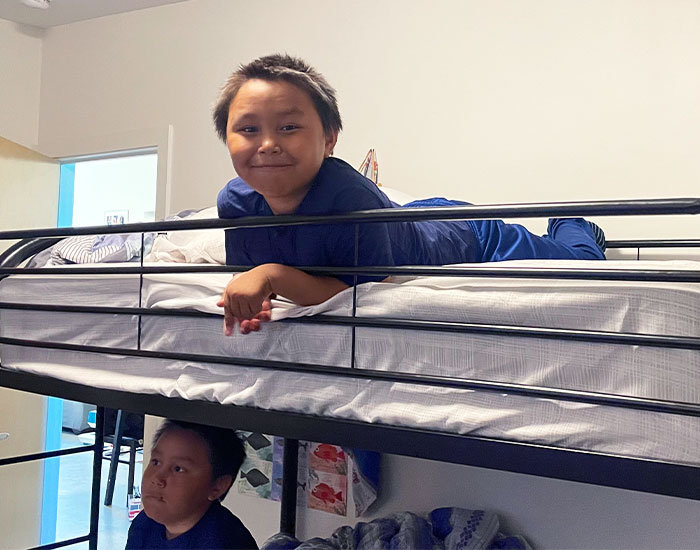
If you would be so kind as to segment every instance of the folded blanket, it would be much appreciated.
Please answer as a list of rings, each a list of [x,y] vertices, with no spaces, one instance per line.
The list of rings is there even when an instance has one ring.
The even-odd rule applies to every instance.
[[[279,533],[273,536],[263,544],[262,550],[344,550],[419,549],[442,550],[530,550],[530,545],[520,536],[506,536],[498,532],[499,522],[497,515],[491,512],[450,507],[435,509],[425,518],[409,512],[398,513],[366,523],[362,522],[354,526],[344,526],[338,529],[328,538],[315,538],[302,542],[291,536]]]

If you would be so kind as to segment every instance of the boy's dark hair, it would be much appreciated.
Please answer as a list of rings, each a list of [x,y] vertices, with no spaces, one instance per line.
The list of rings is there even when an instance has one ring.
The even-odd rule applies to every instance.
[[[229,475],[235,480],[240,468],[246,457],[244,446],[234,430],[171,419],[165,419],[157,430],[153,439],[154,448],[161,436],[172,429],[181,429],[193,431],[201,437],[207,444],[212,472],[212,482],[223,475]],[[229,489],[221,495],[220,500],[224,499]]]
[[[334,90],[322,75],[304,61],[286,54],[274,54],[259,58],[241,67],[231,75],[222,89],[213,111],[214,126],[221,140],[225,143],[229,108],[232,101],[243,84],[249,80],[256,79],[271,81],[284,81],[296,86],[306,92],[310,97],[320,117],[323,129],[326,135],[339,132],[342,128],[342,123]]]

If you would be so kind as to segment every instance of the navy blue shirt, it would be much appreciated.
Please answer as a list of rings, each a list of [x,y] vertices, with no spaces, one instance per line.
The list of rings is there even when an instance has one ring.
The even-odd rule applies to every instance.
[[[354,265],[354,224],[318,224],[299,226],[231,229],[226,231],[226,260],[229,265],[253,266],[268,263],[278,263],[294,267],[311,266],[349,267]],[[422,222],[362,223],[359,232],[359,266],[434,265],[479,261],[480,246],[469,221],[452,222],[429,221]],[[397,207],[377,186],[342,160],[330,157],[324,161],[307,194],[294,214],[301,215],[327,215],[340,214],[354,211]],[[263,196],[252,189],[239,177],[228,183],[219,194],[217,204],[220,218],[234,218],[246,216],[274,216]],[[441,199],[428,201],[416,201],[405,206],[466,204]],[[359,282],[382,279],[385,277],[358,277]],[[352,276],[337,276],[347,284],[352,284]]]
[[[129,529],[128,538],[125,550],[194,549],[204,549],[208,550],[219,549],[257,549],[257,545],[251,534],[238,518],[217,501],[212,503],[209,509],[196,525],[186,532],[171,540],[167,540],[165,526],[149,518],[144,511],[140,512],[133,521]]]

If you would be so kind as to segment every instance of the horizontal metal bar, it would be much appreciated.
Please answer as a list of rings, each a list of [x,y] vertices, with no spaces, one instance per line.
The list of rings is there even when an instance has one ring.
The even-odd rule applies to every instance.
[[[180,230],[249,227],[262,227],[319,224],[390,222],[406,221],[485,219],[510,218],[610,216],[657,215],[694,215],[700,213],[700,198],[679,198],[675,199],[623,200],[568,202],[534,203],[413,208],[394,208],[358,211],[345,214],[318,216],[304,216],[290,215],[243,217],[235,219],[183,220],[140,223],[118,225],[14,230],[0,232],[0,240],[34,237],[175,231]]]
[[[606,241],[606,247],[609,249],[634,248],[691,248],[700,247],[700,240],[694,239],[645,239],[641,240],[618,240]]]
[[[77,313],[94,314],[160,316],[169,316],[199,318],[220,318],[222,315],[186,309],[163,309],[131,307],[103,306],[89,306],[67,305],[45,304],[35,304],[8,302],[0,302],[0,310],[4,309],[9,310],[44,311],[67,313]]]
[[[49,459],[50,458],[94,451],[95,444],[78,447],[75,447],[35,453],[12,457],[4,458],[0,459],[0,466],[27,462],[37,460]]]
[[[693,351],[700,350],[700,338],[687,336],[663,335],[636,333],[623,333],[589,330],[491,324],[416,320],[408,319],[349,317],[324,315],[315,317],[306,317],[284,320],[290,322],[313,324],[324,323],[359,327],[406,330],[416,330],[443,333],[462,333],[563,340],[652,347],[683,349]]]
[[[578,402],[691,416],[700,416],[700,404],[611,394],[579,390],[559,389],[512,383],[499,382],[392,371],[383,371],[370,369],[341,367],[328,365],[216,356],[204,354],[111,348],[100,346],[90,346],[52,342],[39,342],[32,340],[0,337],[0,344],[46,349],[53,349],[110,355],[189,361],[201,363],[212,363],[243,367],[254,367],[263,369],[355,378],[377,381],[395,382],[493,392]]]
[[[370,328],[429,331],[443,333],[488,334],[492,335],[591,342],[611,344],[680,349],[695,351],[700,350],[700,338],[688,336],[635,333],[525,326],[404,319],[380,317],[350,317],[320,314],[315,316],[284,319],[278,322],[304,324],[324,324]],[[0,310],[43,311],[62,313],[76,312],[74,313],[166,317],[209,318],[220,319],[222,315],[191,310],[175,309],[155,309],[131,307],[61,305],[47,304],[30,304],[6,302],[0,302]]]
[[[479,265],[469,266],[401,266],[355,267],[295,266],[299,269],[311,273],[338,275],[361,275],[381,277],[391,275],[416,276],[494,277],[524,279],[605,280],[630,281],[685,282],[700,282],[700,271],[686,270],[607,269],[573,268],[505,268]],[[198,267],[190,265],[168,266],[151,266],[85,267],[77,266],[69,268],[0,268],[0,275],[52,275],[59,274],[77,275],[139,274],[200,273],[231,273],[249,270],[253,266],[239,266],[209,265]],[[601,260],[600,265],[606,265]]]
[[[4,266],[9,267],[20,265],[24,260],[29,258],[35,254],[52,246],[62,239],[56,237],[51,238],[46,238],[24,239],[17,242],[9,247],[0,254],[0,267]]]
[[[85,535],[83,536],[77,537],[43,545],[32,548],[31,550],[50,550],[63,547],[68,546],[88,541],[90,539],[90,535]]]

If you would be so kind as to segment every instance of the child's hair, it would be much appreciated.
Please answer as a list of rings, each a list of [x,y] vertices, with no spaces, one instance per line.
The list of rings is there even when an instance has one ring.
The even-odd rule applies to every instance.
[[[284,81],[296,86],[306,92],[310,96],[321,120],[323,129],[326,135],[339,132],[342,128],[342,123],[334,90],[322,75],[304,61],[286,54],[274,54],[259,58],[241,67],[231,75],[222,89],[213,111],[214,126],[221,140],[225,143],[229,108],[232,101],[243,84],[249,80],[256,79],[271,81]]]
[[[165,419],[157,430],[153,439],[154,448],[161,436],[172,429],[181,429],[193,431],[197,434],[206,442],[212,471],[212,482],[223,475],[229,475],[235,480],[240,468],[246,457],[244,446],[234,430],[171,419]],[[221,495],[219,500],[223,500],[228,490]]]

